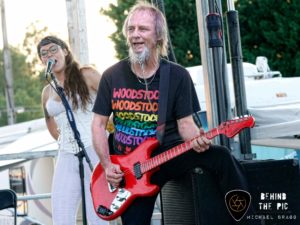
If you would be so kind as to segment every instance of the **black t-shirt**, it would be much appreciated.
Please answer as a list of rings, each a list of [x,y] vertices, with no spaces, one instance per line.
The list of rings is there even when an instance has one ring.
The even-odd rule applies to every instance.
[[[113,119],[115,127],[113,146],[114,146],[113,152],[116,154],[127,154],[132,151],[145,140],[150,137],[155,137],[158,117],[159,81],[162,74],[158,71],[151,77],[146,80],[150,83],[146,92],[146,87],[142,79],[139,80],[135,74],[131,71],[129,59],[124,59],[106,70],[103,74],[100,83],[97,96],[93,110],[95,113],[106,116],[114,115]],[[193,111],[192,98],[197,98],[192,81],[189,74],[186,69],[175,63],[171,63],[170,70],[170,80],[167,107],[166,116],[166,123],[165,134],[162,145],[159,149],[155,150],[155,155],[183,141],[178,132],[176,120],[183,118],[190,115],[199,110],[198,103]]]

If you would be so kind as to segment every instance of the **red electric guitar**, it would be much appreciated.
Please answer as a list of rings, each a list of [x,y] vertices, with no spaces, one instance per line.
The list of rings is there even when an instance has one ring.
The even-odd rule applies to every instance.
[[[94,207],[99,217],[105,220],[112,220],[120,216],[132,202],[135,198],[142,196],[151,196],[159,192],[159,186],[150,183],[150,178],[154,171],[156,171],[160,165],[190,150],[191,150],[192,142],[196,137],[195,138],[166,151],[154,157],[150,158],[151,153],[160,145],[156,138],[152,138],[148,139],[135,149],[134,151],[127,155],[111,155],[111,161],[115,164],[119,164],[124,174],[124,178],[122,184],[117,188],[112,187],[107,181],[106,178],[105,173],[100,163],[96,167],[93,172],[91,180],[91,190]],[[244,116],[244,117],[224,122],[219,126],[205,133],[206,138],[211,139],[220,134],[223,134],[230,138],[231,138],[240,132],[243,128],[252,128],[256,122],[252,116]]]

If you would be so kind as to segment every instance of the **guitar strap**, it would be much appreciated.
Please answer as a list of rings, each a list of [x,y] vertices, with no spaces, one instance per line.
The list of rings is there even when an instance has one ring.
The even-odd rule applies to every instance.
[[[156,137],[159,142],[162,143],[164,135],[166,118],[167,105],[169,88],[170,72],[170,62],[164,59],[161,59],[160,72],[159,90],[158,111],[158,121],[157,123],[158,125],[156,129]]]
[[[200,113],[201,108],[199,102],[195,88],[192,88],[192,98],[193,96],[192,101],[194,114],[193,112],[193,118],[195,123],[198,127],[198,128],[202,127],[202,124],[201,119],[198,113],[199,111]]]
[[[164,59],[161,59],[160,72],[159,90],[158,113],[158,125],[156,129],[156,137],[159,142],[162,143],[164,135],[166,118],[167,105],[168,97],[169,86],[170,76],[170,62]],[[200,107],[196,92],[194,88],[192,88],[192,96],[193,112],[194,110],[193,116],[194,120],[198,127],[201,127],[201,123],[200,118],[197,112],[200,108]]]

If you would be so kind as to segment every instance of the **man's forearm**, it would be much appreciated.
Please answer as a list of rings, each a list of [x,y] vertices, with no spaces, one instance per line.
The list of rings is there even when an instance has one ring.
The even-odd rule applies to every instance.
[[[192,116],[188,116],[188,117],[183,118],[179,120],[178,121],[178,127],[179,133],[185,142],[199,135],[199,129],[194,122]]]
[[[102,128],[98,128],[97,130],[93,130],[93,141],[94,147],[98,156],[99,156],[101,165],[105,168],[111,162],[110,158],[108,141],[107,137],[106,130]]]

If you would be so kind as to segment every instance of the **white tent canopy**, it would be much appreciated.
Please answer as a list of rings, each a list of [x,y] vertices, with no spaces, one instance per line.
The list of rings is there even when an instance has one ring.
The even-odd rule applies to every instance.
[[[256,122],[255,128],[251,129],[251,138],[254,139],[273,138],[291,136],[300,134],[300,91],[298,90],[300,86],[300,78],[298,77],[288,78],[278,77],[266,79],[254,79],[254,73],[258,74],[258,72],[255,65],[248,63],[244,63],[245,85],[248,112],[255,118]],[[202,110],[206,111],[205,92],[203,78],[203,73],[202,66],[195,66],[188,69],[194,82]],[[230,99],[231,108],[234,110],[235,106],[232,74],[228,63],[228,79]]]
[[[41,155],[45,155],[52,156],[56,154],[58,147],[55,141],[51,136],[46,128],[44,119],[39,119],[31,121],[8,126],[0,128],[0,170],[9,167],[9,166],[23,162],[30,158],[32,159]]]

